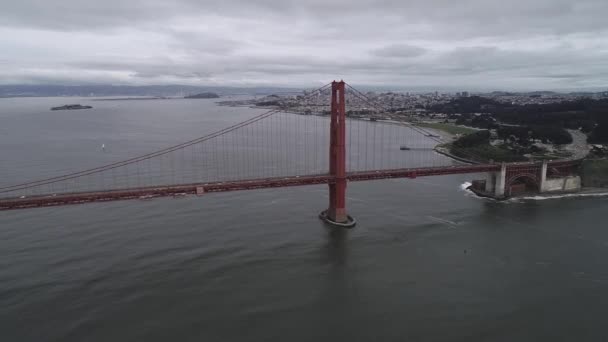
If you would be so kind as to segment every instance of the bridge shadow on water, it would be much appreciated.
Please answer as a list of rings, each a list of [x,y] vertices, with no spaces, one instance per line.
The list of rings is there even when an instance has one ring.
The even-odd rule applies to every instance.
[[[356,311],[359,285],[356,280],[353,263],[349,261],[351,257],[352,230],[330,227],[326,227],[327,232],[324,243],[320,248],[321,265],[323,269],[323,274],[320,280],[318,296],[315,300],[316,312],[317,330],[314,334],[316,339],[331,340],[351,339],[357,336],[344,328],[345,322],[350,321]]]
[[[327,241],[322,250],[322,258],[323,256],[322,264],[327,264],[331,265],[331,271],[342,271],[347,264],[348,252],[348,229],[328,227]]]

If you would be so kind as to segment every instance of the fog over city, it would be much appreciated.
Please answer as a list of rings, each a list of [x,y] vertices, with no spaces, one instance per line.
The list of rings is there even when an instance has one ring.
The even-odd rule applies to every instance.
[[[21,0],[4,2],[0,14],[0,84],[108,84],[141,85],[164,84],[254,86],[314,86],[338,78],[345,78],[352,84],[401,88],[428,87],[479,90],[548,90],[605,89],[608,82],[608,0],[513,0],[509,1],[479,0],[337,0],[333,1],[255,0],[202,1],[198,0],[110,0],[100,1],[78,0]]]

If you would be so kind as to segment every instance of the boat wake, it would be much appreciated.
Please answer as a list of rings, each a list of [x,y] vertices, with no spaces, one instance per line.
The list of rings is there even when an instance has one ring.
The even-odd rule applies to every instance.
[[[444,224],[450,226],[454,228],[458,225],[458,223],[453,221],[448,220],[432,216],[427,216],[427,218],[438,223]]]

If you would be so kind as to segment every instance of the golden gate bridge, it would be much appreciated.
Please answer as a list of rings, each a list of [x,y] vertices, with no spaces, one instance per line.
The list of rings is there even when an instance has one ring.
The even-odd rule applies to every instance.
[[[443,141],[429,131],[405,122],[387,120],[387,110],[358,90],[342,81],[335,81],[298,98],[304,100],[328,94],[329,116],[290,114],[286,108],[275,108],[228,127],[158,151],[80,171],[0,187],[0,210],[19,209],[120,200],[141,199],[169,196],[198,195],[215,192],[322,184],[329,186],[329,205],[320,216],[329,223],[352,227],[356,221],[346,212],[346,188],[348,182],[376,180],[394,178],[411,178],[455,174],[486,173],[492,181],[488,181],[485,190],[499,196],[508,196],[511,187],[517,184],[529,184],[533,190],[541,191],[543,178],[572,173],[580,162],[567,160],[541,163],[463,163],[437,153],[434,148]],[[347,106],[363,108],[369,115],[366,121],[347,117]],[[470,158],[479,160],[478,155]]]

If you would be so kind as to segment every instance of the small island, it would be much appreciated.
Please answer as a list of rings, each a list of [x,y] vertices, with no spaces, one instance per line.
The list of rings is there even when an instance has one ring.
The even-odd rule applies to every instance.
[[[70,105],[66,105],[58,107],[52,107],[51,110],[73,110],[86,109],[90,109],[94,107],[90,106],[85,106],[78,104],[68,104]]]
[[[218,94],[210,92],[204,92],[206,93],[202,93],[191,95],[186,96],[183,98],[190,99],[207,99],[220,98],[220,96]]]

